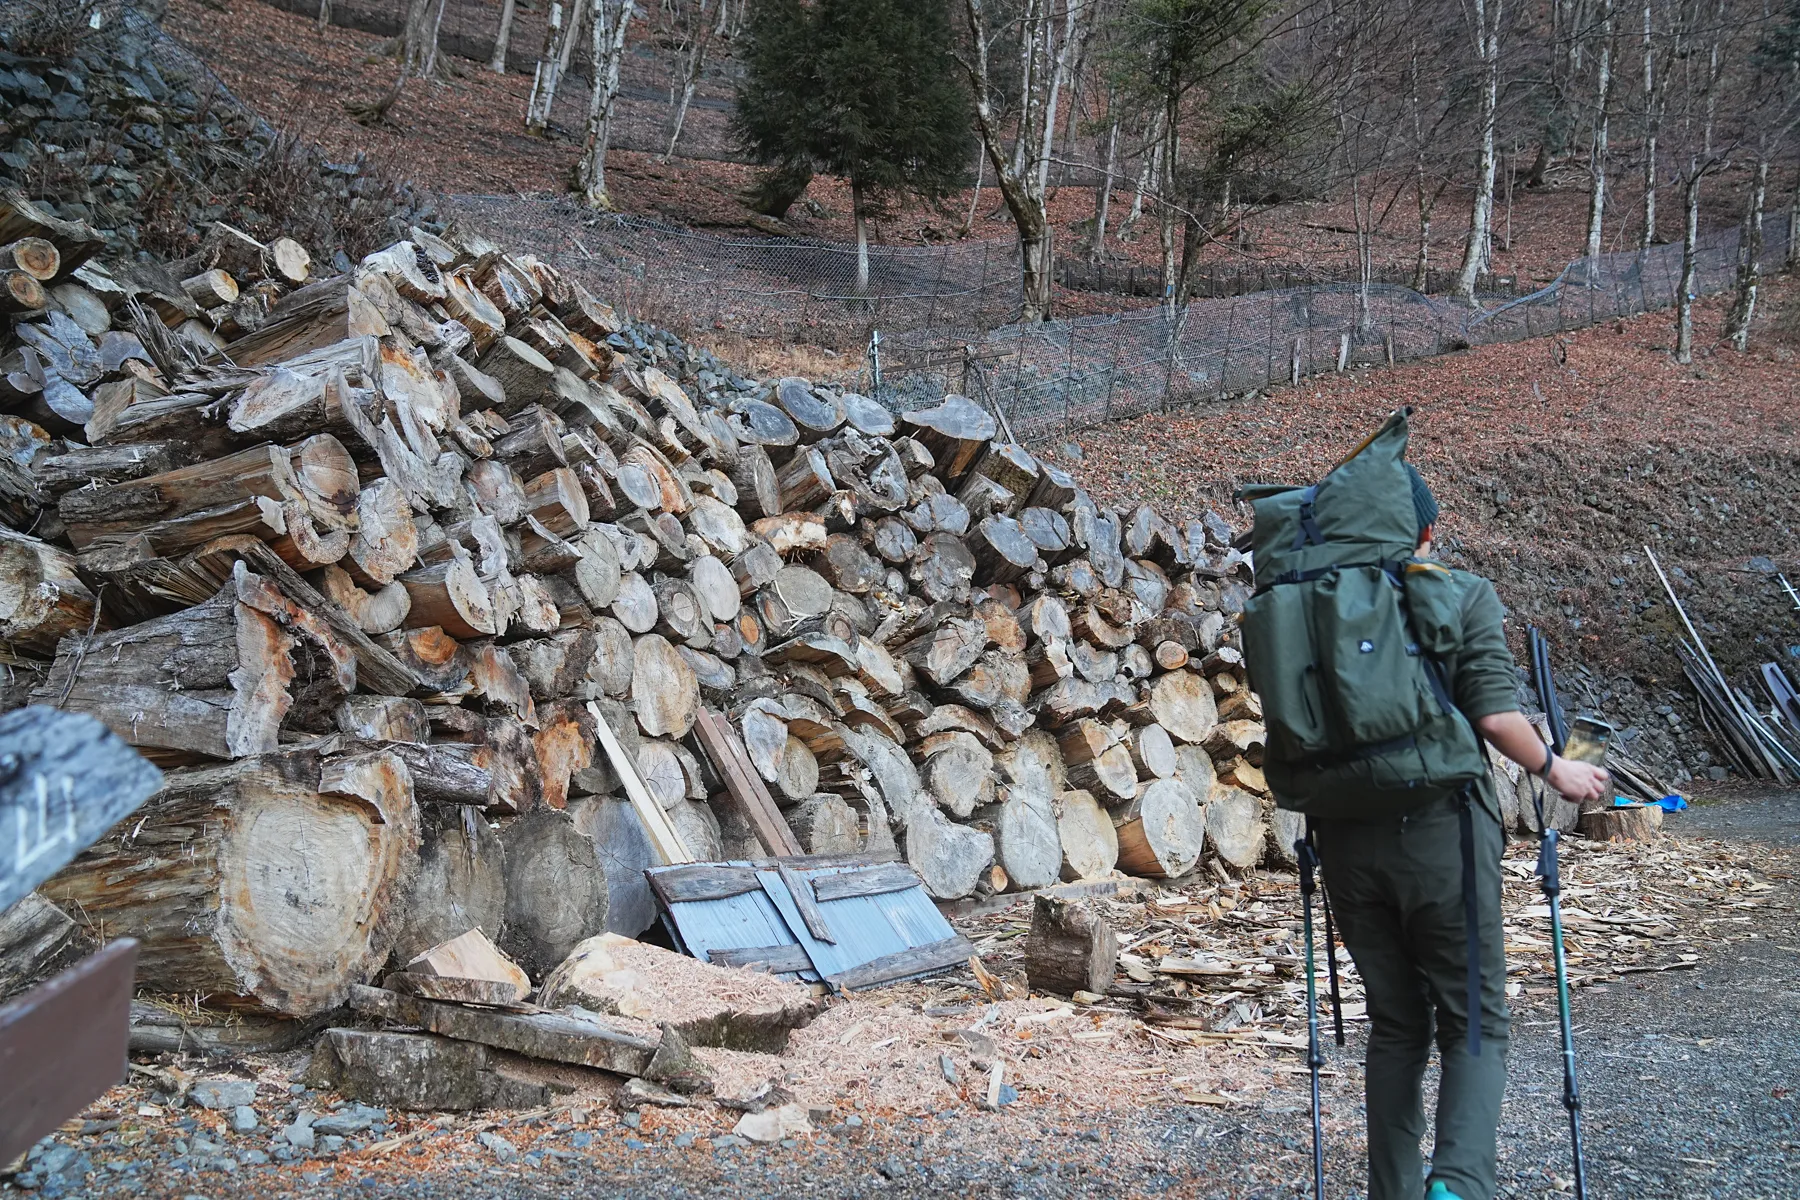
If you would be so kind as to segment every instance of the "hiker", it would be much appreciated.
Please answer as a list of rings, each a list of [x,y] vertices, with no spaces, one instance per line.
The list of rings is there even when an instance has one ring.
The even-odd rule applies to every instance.
[[[1279,805],[1308,814],[1308,833],[1321,863],[1328,902],[1364,983],[1370,1025],[1366,1064],[1369,1200],[1493,1200],[1496,1187],[1496,1144],[1509,1035],[1500,898],[1504,833],[1482,739],[1574,802],[1603,796],[1609,779],[1603,770],[1556,757],[1517,708],[1515,665],[1506,645],[1501,604],[1488,581],[1429,561],[1438,508],[1426,481],[1403,459],[1408,428],[1403,410],[1313,489],[1245,489],[1256,502],[1255,557],[1258,590],[1245,610],[1244,641],[1252,682],[1262,696],[1269,728],[1264,770]],[[1422,1080],[1434,1037],[1443,1062],[1430,1178],[1424,1174]]]

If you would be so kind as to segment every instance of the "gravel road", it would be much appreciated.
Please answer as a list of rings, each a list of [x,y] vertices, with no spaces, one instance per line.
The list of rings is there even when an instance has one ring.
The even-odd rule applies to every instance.
[[[343,1200],[557,1200],[570,1196],[647,1197],[1053,1197],[1186,1196],[1261,1200],[1308,1195],[1310,1138],[1305,1077],[1288,1059],[1276,1066],[1284,1086],[1255,1103],[1228,1108],[1159,1106],[1110,1114],[1100,1123],[1074,1124],[1053,1114],[1009,1110],[1004,1119],[964,1110],[887,1124],[834,1125],[821,1137],[784,1146],[723,1146],[619,1126],[598,1135],[538,1123],[502,1124],[493,1130],[523,1151],[510,1161],[471,1146],[461,1127],[372,1164],[344,1161],[221,1172],[189,1171],[163,1154],[108,1169],[106,1147],[93,1147],[94,1175],[45,1181],[44,1196],[138,1196],[190,1200],[247,1196]],[[1800,923],[1793,914],[1799,894],[1789,862],[1770,862],[1773,905],[1732,916],[1753,936],[1723,945],[1696,969],[1638,976],[1579,993],[1576,1006],[1590,1193],[1597,1200],[1800,1199]],[[1513,1066],[1502,1126],[1501,1195],[1511,1200],[1568,1196],[1571,1176],[1553,1000],[1529,995],[1517,1006]],[[1681,833],[1790,846],[1800,843],[1800,795],[1734,795],[1669,820]],[[1326,1098],[1331,1196],[1361,1198],[1360,1032],[1353,1027],[1350,1048],[1332,1051]]]

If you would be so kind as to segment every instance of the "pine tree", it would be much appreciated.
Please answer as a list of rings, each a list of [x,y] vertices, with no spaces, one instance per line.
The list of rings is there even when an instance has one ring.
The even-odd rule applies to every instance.
[[[857,288],[865,291],[868,283],[867,220],[904,195],[939,198],[959,180],[966,167],[970,123],[966,96],[955,75],[946,0],[757,0],[751,12],[735,121],[738,136],[757,161],[787,172],[810,169],[847,177],[851,186],[858,252]]]

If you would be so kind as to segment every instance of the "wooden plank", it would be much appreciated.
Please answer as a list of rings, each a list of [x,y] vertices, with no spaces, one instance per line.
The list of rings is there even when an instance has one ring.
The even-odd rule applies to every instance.
[[[515,1008],[522,1002],[518,990],[513,984],[495,980],[452,976],[441,976],[402,971],[389,973],[382,982],[387,989],[425,999],[445,1002],[473,1004],[502,1008]]]
[[[793,945],[708,950],[708,961],[721,966],[751,966],[763,968],[773,973],[795,973],[813,970],[813,965],[803,946]]]
[[[126,1077],[130,1004],[138,942],[123,938],[0,1008],[0,1166],[8,1163]]]
[[[61,712],[45,706],[31,706],[0,715],[0,867],[0,910],[5,910],[48,879],[162,786],[162,774],[101,722],[86,714]]]
[[[761,886],[754,869],[726,864],[703,864],[669,869],[653,869],[649,874],[650,882],[665,905],[721,900],[759,890]]]
[[[627,1076],[643,1076],[659,1046],[655,1042],[621,1033],[599,1023],[558,1013],[516,1013],[466,1007],[398,994],[387,990],[358,985],[350,989],[349,1004],[355,1011],[464,1041],[470,1041],[540,1059],[592,1067]]]
[[[694,863],[695,857],[685,846],[658,801],[650,795],[630,757],[626,755],[617,737],[597,703],[590,701],[587,706],[597,725],[597,735],[612,767],[623,783],[629,800],[648,834],[652,847],[665,864]]]
[[[919,876],[909,867],[900,863],[880,863],[865,869],[832,874],[822,874],[811,877],[812,888],[816,899],[821,903],[844,899],[892,893],[923,886]]]
[[[777,873],[811,935],[819,941],[835,944],[836,940],[818,905],[813,892],[808,883],[789,866],[785,863],[777,865]],[[763,883],[767,888],[767,877],[763,876]]]
[[[728,721],[718,714],[702,708],[695,724],[702,747],[726,784],[727,793],[746,818],[766,849],[777,855],[801,855],[802,849],[761,779],[751,767],[746,752]]]
[[[975,955],[974,945],[963,936],[957,935],[951,938],[887,955],[846,971],[827,977],[827,982],[842,990],[858,990],[962,964]]]

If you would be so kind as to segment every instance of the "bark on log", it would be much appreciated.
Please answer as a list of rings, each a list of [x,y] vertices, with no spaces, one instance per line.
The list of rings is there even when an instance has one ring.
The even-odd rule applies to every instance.
[[[351,986],[368,980],[387,957],[399,927],[404,889],[418,863],[419,825],[407,770],[397,756],[386,750],[327,757],[314,748],[302,747],[220,766],[168,774],[164,790],[54,880],[45,893],[109,935],[139,938],[137,985],[154,991],[203,997],[208,1003],[303,1018],[343,1004]]]
[[[0,913],[0,999],[9,998],[59,969],[67,958],[75,931],[75,923],[55,905],[36,892],[31,892]]]
[[[1197,862],[1209,831],[1209,809],[1203,808],[1187,785],[1178,779],[1160,779],[1143,786],[1137,798],[1113,813],[1119,841],[1119,868],[1131,874],[1159,878],[1173,878],[1188,873]]]
[[[1033,569],[1038,560],[1037,546],[1018,522],[1004,515],[993,515],[984,518],[970,535],[970,549],[976,564],[975,578],[985,584],[1010,582],[1020,578]]]
[[[1121,743],[1112,745],[1090,761],[1069,764],[1068,777],[1073,785],[1109,802],[1131,800],[1138,792],[1138,776],[1130,748]]]
[[[416,629],[436,626],[455,638],[476,638],[495,635],[499,629],[493,598],[471,561],[466,556],[455,556],[448,561],[416,569],[401,576],[398,581],[406,589],[411,601],[403,628]]]
[[[1156,723],[1134,729],[1128,740],[1131,757],[1139,779],[1176,777],[1179,765],[1174,744],[1165,729]]]
[[[1101,996],[1110,991],[1116,971],[1119,949],[1116,933],[1090,906],[1042,895],[1035,898],[1033,916],[1025,947],[1025,966],[1028,982],[1034,990],[1069,995],[1079,991]]]

